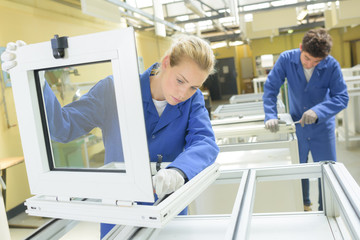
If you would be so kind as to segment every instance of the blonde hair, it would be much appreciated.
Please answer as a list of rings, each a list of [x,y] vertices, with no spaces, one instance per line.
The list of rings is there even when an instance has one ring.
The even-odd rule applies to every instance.
[[[215,72],[214,68],[216,60],[213,52],[208,42],[196,36],[188,35],[178,35],[174,37],[174,41],[170,48],[167,51],[162,59],[163,60],[168,55],[170,59],[170,66],[175,66],[179,64],[185,58],[189,58],[193,60],[199,67],[201,69],[207,72],[209,75]]]

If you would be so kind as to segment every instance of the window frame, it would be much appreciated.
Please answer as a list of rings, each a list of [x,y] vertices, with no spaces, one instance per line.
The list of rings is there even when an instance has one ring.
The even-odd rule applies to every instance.
[[[105,201],[117,201],[132,202],[136,201],[149,202],[154,202],[154,196],[151,177],[151,173],[143,110],[134,32],[132,28],[123,29],[72,37],[68,37],[68,46],[65,50],[65,57],[57,59],[53,57],[50,41],[23,46],[17,50],[17,65],[11,72],[14,97],[25,161],[31,193],[35,195],[55,196],[61,198],[93,198]],[[104,61],[111,61],[113,72],[116,99],[124,156],[126,173],[102,170],[98,171],[63,171],[54,171],[50,169],[45,141],[46,132],[43,128],[36,86],[40,84],[35,76],[35,72],[43,69],[93,63]]]

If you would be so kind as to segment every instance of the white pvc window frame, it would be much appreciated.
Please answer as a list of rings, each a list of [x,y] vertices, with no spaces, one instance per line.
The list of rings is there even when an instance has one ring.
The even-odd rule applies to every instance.
[[[23,46],[17,52],[17,65],[11,73],[15,103],[24,155],[31,193],[35,195],[53,196],[58,199],[87,198],[102,199],[103,202],[119,201],[130,202],[138,201],[147,202],[154,202],[150,165],[144,120],[134,32],[131,28],[72,37],[68,37],[68,47],[65,51],[65,58],[55,59],[52,54],[51,41]],[[49,165],[43,127],[38,98],[36,91],[36,83],[35,72],[43,69],[95,63],[106,61],[111,61],[113,73],[116,99],[126,172],[117,172],[112,170],[90,171],[51,171]]]

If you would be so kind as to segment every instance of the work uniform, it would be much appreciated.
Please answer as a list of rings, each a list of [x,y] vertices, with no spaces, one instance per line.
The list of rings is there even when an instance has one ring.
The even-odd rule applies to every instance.
[[[347,92],[347,88],[341,72],[339,64],[332,56],[328,56],[321,61],[315,68],[309,82],[307,82],[302,64],[300,59],[301,49],[295,49],[281,53],[273,68],[270,72],[264,86],[264,92],[263,99],[265,115],[265,121],[278,118],[276,105],[277,97],[280,88],[286,77],[288,86],[289,107],[291,116],[294,122],[300,120],[304,112],[311,109],[317,114],[318,118],[315,124],[306,125],[302,128],[300,124],[296,124],[296,133],[298,140],[299,153],[300,163],[307,163],[309,151],[311,151],[314,162],[324,161],[329,160],[336,161],[335,136],[335,115],[347,106],[349,98]],[[305,195],[304,204],[310,204],[308,197]]]
[[[153,103],[150,88],[150,74],[155,64],[140,75],[143,106],[150,160],[155,163],[158,159],[158,154],[162,155],[162,162],[171,162],[168,167],[173,167],[181,170],[189,180],[215,161],[219,150],[216,144],[208,113],[205,107],[204,99],[200,90],[197,90],[191,98],[174,106],[168,104],[160,117]],[[123,161],[122,147],[115,100],[113,77],[110,76],[98,82],[87,94],[81,96],[80,100],[70,103],[62,108],[48,85],[45,86],[45,100],[50,133],[53,140],[60,142],[67,142],[75,139],[87,133],[96,127],[101,128],[105,150],[105,164],[115,161]],[[111,228],[108,228],[101,231],[102,238]]]

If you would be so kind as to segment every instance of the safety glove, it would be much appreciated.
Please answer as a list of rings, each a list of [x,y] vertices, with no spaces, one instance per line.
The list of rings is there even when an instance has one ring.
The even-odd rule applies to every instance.
[[[270,130],[270,131],[275,133],[276,132],[279,130],[279,124],[278,119],[270,119],[266,121],[265,124],[265,128]]]
[[[302,127],[304,127],[305,124],[314,124],[318,118],[317,114],[312,110],[310,109],[305,112],[304,112],[300,121]]]
[[[166,194],[169,194],[175,191],[185,184],[185,180],[181,174],[176,170],[172,169],[162,169],[154,176],[153,177],[153,184],[155,191],[159,198],[163,198]]]
[[[26,45],[25,41],[19,40],[15,42],[17,43],[11,42],[9,42],[5,51],[1,54],[1,58],[2,64],[1,63],[2,69],[2,70],[9,73],[9,71],[17,65],[16,56],[16,51],[21,47]]]

